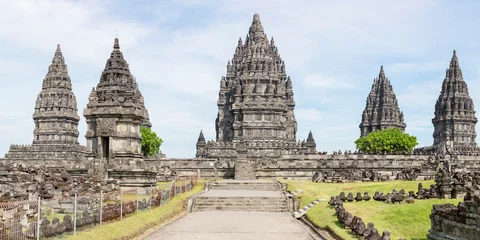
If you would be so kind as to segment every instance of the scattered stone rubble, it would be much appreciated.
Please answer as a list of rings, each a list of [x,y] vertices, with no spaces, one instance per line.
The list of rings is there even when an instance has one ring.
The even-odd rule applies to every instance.
[[[382,175],[377,171],[372,169],[366,170],[357,170],[348,169],[341,171],[325,171],[321,172],[319,171],[315,172],[312,178],[312,182],[338,183],[355,182],[366,182],[387,181],[392,180],[388,177],[390,176]]]
[[[452,204],[442,204],[434,205],[430,216],[431,222],[431,228],[427,235],[428,239],[435,240],[457,239],[459,240],[476,239],[480,239],[480,195],[477,193],[472,196],[466,197],[465,201],[460,203],[456,206]]]
[[[390,234],[388,231],[384,231],[381,236],[378,231],[371,222],[366,225],[360,217],[354,216],[346,210],[343,206],[343,201],[338,198],[341,196],[337,196],[337,200],[331,197],[329,204],[334,206],[335,208],[337,218],[341,224],[350,229],[355,235],[359,236],[363,236],[365,240],[390,240]]]
[[[91,176],[72,176],[64,169],[59,168],[35,167],[31,167],[20,164],[4,164],[0,162],[0,195],[0,202],[18,201],[25,200],[35,200],[39,197],[43,199],[56,199],[67,198],[76,194],[83,195],[97,193],[101,190],[107,193],[116,190],[117,186],[116,182],[103,182],[97,181]]]

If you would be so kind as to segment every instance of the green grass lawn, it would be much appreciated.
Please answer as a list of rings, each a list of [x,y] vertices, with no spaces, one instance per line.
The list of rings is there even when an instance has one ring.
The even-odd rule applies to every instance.
[[[335,234],[344,239],[363,239],[355,236],[347,229],[339,223],[336,217],[334,208],[328,205],[329,197],[338,195],[342,191],[346,193],[352,192],[355,196],[357,192],[368,192],[371,197],[377,191],[387,193],[392,191],[395,187],[398,191],[403,188],[407,192],[411,190],[417,191],[418,182],[422,182],[423,186],[427,187],[433,184],[433,180],[427,181],[401,181],[379,182],[351,183],[313,183],[310,181],[293,181],[281,180],[288,184],[288,190],[292,191],[297,190],[302,190],[303,192],[297,195],[300,202],[300,207],[305,206],[317,199],[322,199],[322,201],[307,212],[307,218],[318,227],[331,230]],[[387,204],[382,202],[378,202],[373,200],[366,202],[358,202],[344,203],[345,209],[354,215],[360,216],[365,223],[373,222],[380,233],[386,230],[390,231],[392,239],[406,238],[407,239],[427,239],[426,236],[430,227],[430,216],[433,204],[452,203],[456,204],[463,199],[443,199],[417,200],[412,204]]]
[[[111,222],[101,226],[95,227],[90,230],[84,231],[77,233],[77,236],[72,236],[68,238],[73,240],[82,239],[94,240],[125,239],[130,239],[145,232],[149,228],[164,224],[168,222],[185,211],[186,203],[187,199],[203,190],[204,181],[199,181],[195,187],[190,191],[180,194],[173,198],[167,203],[159,207],[152,208],[152,211],[145,211],[138,214],[132,215],[126,218],[122,221]]]

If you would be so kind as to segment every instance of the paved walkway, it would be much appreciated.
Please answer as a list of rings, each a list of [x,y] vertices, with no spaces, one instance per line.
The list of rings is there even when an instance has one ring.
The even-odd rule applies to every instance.
[[[313,239],[302,226],[300,226],[290,214],[286,212],[275,213],[271,212],[210,211],[212,212],[194,212],[171,224],[164,227],[145,239],[172,240],[247,240],[311,240]]]
[[[145,239],[154,240],[293,240],[310,240],[314,239],[308,233],[288,212],[270,212],[216,211],[201,211],[187,214],[186,216],[162,228]],[[241,190],[229,189],[213,189],[198,196],[213,197],[281,197],[285,195],[280,191]],[[268,183],[272,183],[272,181],[256,181],[243,181],[241,182]]]

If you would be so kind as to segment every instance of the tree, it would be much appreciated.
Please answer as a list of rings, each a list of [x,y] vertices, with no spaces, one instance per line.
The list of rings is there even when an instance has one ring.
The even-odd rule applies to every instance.
[[[159,153],[161,144],[163,143],[163,140],[157,136],[157,134],[150,129],[150,128],[142,126],[140,130],[142,137],[142,151],[144,155],[145,156],[149,156],[149,157],[153,156],[158,153]]]
[[[406,133],[403,133],[400,129],[394,128],[389,128],[385,129],[379,130],[369,133],[368,135],[361,137],[355,141],[356,147],[360,150],[365,153],[376,154],[381,154],[385,153],[390,154],[408,154],[412,153],[415,146],[418,145],[417,138]]]

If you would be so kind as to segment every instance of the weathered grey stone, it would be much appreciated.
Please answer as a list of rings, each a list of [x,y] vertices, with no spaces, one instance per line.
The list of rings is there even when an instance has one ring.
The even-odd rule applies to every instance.
[[[382,65],[380,71],[378,78],[375,78],[370,94],[367,98],[365,110],[363,112],[361,125],[360,123],[361,136],[365,136],[369,133],[377,130],[389,128],[397,128],[405,131],[406,125],[404,122],[404,116],[402,111],[400,111],[396,97],[389,79],[385,75],[383,67]]]
[[[152,171],[147,171],[148,168],[144,165],[141,144],[142,138],[140,132],[140,126],[151,127],[149,116],[144,104],[144,99],[140,91],[136,81],[129,69],[129,65],[120,50],[119,41],[117,37],[114,42],[113,50],[110,57],[107,61],[99,82],[96,88],[92,89],[87,106],[83,113],[86,119],[88,129],[86,134],[88,157],[95,159],[95,164],[100,165],[105,164],[109,177],[113,179],[122,179],[122,184],[139,185],[153,181]]]
[[[448,150],[449,152],[463,155],[469,155],[473,154],[478,155],[479,151],[476,142],[476,134],[475,127],[478,120],[475,114],[474,103],[469,95],[468,88],[463,76],[455,50],[454,50],[449,67],[446,71],[446,76],[443,82],[440,94],[435,105],[435,116],[432,120],[434,127],[433,140],[433,146],[419,149],[416,151],[435,152],[444,153]]]
[[[297,123],[294,114],[295,104],[291,78],[286,75],[284,62],[281,58],[275,45],[273,38],[269,41],[260,22],[259,14],[255,14],[245,41],[239,40],[232,61],[227,64],[227,75],[221,78],[218,104],[218,113],[216,121],[216,142],[210,141],[206,142],[202,132],[201,132],[197,142],[197,157],[217,158],[223,156],[228,156],[234,159],[238,156],[235,150],[240,139],[245,139],[249,158],[253,155],[255,159],[264,156],[281,156],[287,152],[316,153],[316,146],[313,136],[310,131],[307,142],[296,142]]]
[[[40,159],[44,158],[49,159],[79,161],[83,156],[86,149],[78,144],[78,127],[79,117],[77,111],[77,105],[76,98],[72,90],[72,85],[64,58],[59,45],[58,45],[47,74],[43,80],[42,88],[37,97],[33,119],[35,124],[34,137],[32,145],[11,145],[9,151],[6,155],[6,158],[21,159],[31,158]]]

